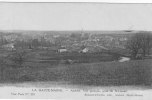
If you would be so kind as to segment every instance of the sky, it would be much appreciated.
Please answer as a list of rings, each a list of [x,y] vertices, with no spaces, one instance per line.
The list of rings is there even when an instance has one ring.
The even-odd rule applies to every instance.
[[[152,4],[116,4],[96,3],[0,3],[0,30],[83,30],[135,30],[143,30],[152,31]]]

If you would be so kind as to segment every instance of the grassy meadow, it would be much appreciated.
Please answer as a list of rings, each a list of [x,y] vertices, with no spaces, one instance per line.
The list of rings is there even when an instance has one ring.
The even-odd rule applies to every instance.
[[[71,64],[57,63],[56,64],[49,62],[43,62],[38,60],[39,57],[43,58],[43,60],[47,58],[47,59],[51,59],[49,58],[53,56],[51,55],[43,56],[37,54],[40,54],[40,52],[32,52],[29,57],[27,61],[21,66],[23,67],[16,67],[16,66],[12,64],[12,62],[8,60],[7,63],[1,64],[1,70],[0,75],[1,73],[1,78],[0,82],[3,83],[9,83],[36,82],[42,82],[40,81],[47,82],[67,82],[71,84],[81,85],[85,85],[106,86],[110,86],[131,85],[143,85],[148,86],[152,84],[152,61],[151,59],[139,60],[133,60],[126,62],[111,61],[109,62],[95,62],[97,61],[90,63],[75,63]]]

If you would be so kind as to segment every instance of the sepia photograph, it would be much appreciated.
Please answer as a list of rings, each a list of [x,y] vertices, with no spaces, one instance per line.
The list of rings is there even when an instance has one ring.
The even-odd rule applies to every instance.
[[[52,3],[48,2],[38,3],[26,3],[0,2],[0,98],[58,98],[64,97],[73,99],[80,98],[83,96],[90,99],[96,97],[99,99],[107,96],[112,98],[117,97],[132,97],[138,100],[144,97],[144,91],[148,91],[152,89],[152,4],[145,4],[105,3]],[[136,94],[132,93],[132,94],[127,91],[136,91]],[[43,97],[39,96],[43,94]]]

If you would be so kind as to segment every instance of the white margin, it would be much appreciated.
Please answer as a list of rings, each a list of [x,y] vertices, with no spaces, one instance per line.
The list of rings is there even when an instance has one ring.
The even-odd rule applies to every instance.
[[[0,0],[0,2],[95,2],[108,3],[152,3],[152,0]]]

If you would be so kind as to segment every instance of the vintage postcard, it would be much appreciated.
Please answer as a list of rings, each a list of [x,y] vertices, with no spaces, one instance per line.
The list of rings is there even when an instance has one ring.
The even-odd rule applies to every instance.
[[[48,2],[42,3],[22,3],[0,2],[0,99],[35,99],[76,100],[99,100],[103,99],[110,100],[150,100],[152,91],[151,92],[152,86],[152,4],[141,4],[97,3],[52,3]]]

